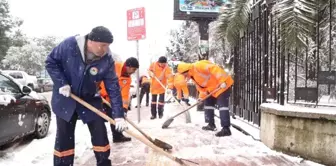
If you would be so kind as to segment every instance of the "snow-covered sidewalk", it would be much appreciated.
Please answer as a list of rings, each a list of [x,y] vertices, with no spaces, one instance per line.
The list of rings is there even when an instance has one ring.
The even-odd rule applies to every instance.
[[[315,163],[273,151],[266,147],[263,143],[256,141],[251,137],[247,136],[232,127],[232,136],[219,138],[214,136],[215,132],[204,131],[200,128],[204,125],[204,112],[196,112],[196,108],[190,111],[192,123],[186,125],[184,114],[175,119],[168,129],[162,129],[162,124],[170,115],[174,115],[184,109],[176,103],[165,104],[165,113],[163,119],[150,120],[150,107],[141,106],[141,121],[138,125],[147,133],[153,137],[171,144],[173,148],[172,154],[177,157],[191,160],[197,162],[202,166],[222,166],[226,165],[230,166],[273,165],[281,166],[280,165],[289,166],[302,165],[306,166],[311,165],[320,165]],[[114,165],[130,166],[157,165],[177,165],[165,157],[156,153],[139,141],[133,138],[131,142],[125,143],[113,144],[111,158]],[[88,151],[84,156],[81,156],[82,166],[91,166],[95,164],[95,159],[92,152]],[[137,122],[137,113],[135,108],[127,114],[132,121]],[[220,128],[219,120],[216,118],[217,127]]]
[[[283,166],[308,165],[320,165],[311,162],[272,151],[260,142],[256,141],[231,127],[232,137],[219,138],[214,136],[215,132],[203,131],[201,128],[204,124],[203,112],[198,112],[194,109],[190,111],[191,115],[192,123],[186,125],[184,115],[175,119],[168,129],[161,128],[164,121],[171,115],[173,115],[183,110],[177,103],[166,104],[164,117],[161,119],[150,120],[150,107],[141,106],[141,122],[137,125],[151,136],[167,142],[173,146],[173,150],[171,154],[177,157],[191,160],[197,162],[202,166],[221,166],[228,165],[232,166],[271,165]],[[56,128],[54,119],[51,123],[49,135],[45,139],[29,141],[0,152],[0,165],[13,166],[47,166],[52,165],[54,140]],[[167,165],[176,165],[167,158],[156,153],[139,141],[133,138],[131,142],[115,144],[111,142],[111,158],[114,165],[122,166]],[[78,121],[76,131],[75,166],[91,166],[95,165],[95,158],[91,148],[90,134],[86,126],[80,121]],[[127,117],[137,123],[137,110],[133,107]],[[109,139],[112,140],[112,136],[109,125],[106,123],[109,135]],[[218,128],[220,127],[218,118],[216,119]],[[133,100],[134,107],[137,100]],[[48,98],[51,95],[47,94]]]

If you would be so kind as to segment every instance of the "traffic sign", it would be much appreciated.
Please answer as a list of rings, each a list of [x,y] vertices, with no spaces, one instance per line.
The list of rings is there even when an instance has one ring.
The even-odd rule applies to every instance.
[[[145,39],[146,37],[146,32],[145,13],[145,8],[143,7],[139,8],[138,8],[127,10],[127,40],[138,40]]]

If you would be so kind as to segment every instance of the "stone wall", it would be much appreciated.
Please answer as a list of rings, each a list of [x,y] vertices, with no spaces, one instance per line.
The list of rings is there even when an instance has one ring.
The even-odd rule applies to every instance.
[[[336,165],[336,108],[323,109],[288,106],[281,106],[277,104],[272,104],[266,103],[261,105],[261,116],[260,133],[261,141],[267,146],[272,149],[284,152],[285,153],[305,158],[327,165]]]

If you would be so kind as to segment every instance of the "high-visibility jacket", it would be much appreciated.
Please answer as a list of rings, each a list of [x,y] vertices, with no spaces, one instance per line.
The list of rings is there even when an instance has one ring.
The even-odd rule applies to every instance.
[[[188,74],[194,82],[196,85],[196,87],[200,94],[199,93],[199,98],[204,99],[205,96],[209,93],[210,93],[219,87],[222,83],[226,83],[226,88],[218,90],[218,91],[211,96],[216,97],[217,97],[233,85],[234,81],[231,76],[227,73],[222,68],[215,64],[207,60],[202,60],[192,64],[192,66],[188,73]]]
[[[131,85],[132,80],[130,76],[122,76],[122,71],[124,64],[123,62],[115,62],[115,71],[119,80],[119,83],[121,91],[122,99],[123,103],[123,107],[127,109],[129,105],[129,93]],[[107,101],[111,101],[110,100],[105,88],[104,82],[101,82],[100,85],[100,92],[101,96],[105,98]]]
[[[149,71],[154,73],[155,78],[151,78],[151,93],[154,94],[160,94],[165,93],[165,89],[168,83],[168,88],[173,88],[173,78],[172,71],[170,67],[166,65],[165,67],[160,67],[158,64],[158,62],[155,62],[150,65]],[[158,82],[156,78],[157,78],[159,79],[161,83],[165,86],[165,88],[161,86],[162,85]],[[151,76],[151,73],[148,74]]]
[[[186,100],[189,96],[189,92],[187,84],[187,79],[184,77],[185,76],[179,73],[176,73],[174,76],[174,82],[173,84],[177,91],[177,98],[180,99],[182,98],[182,93],[180,92],[183,92],[183,98],[186,98]]]

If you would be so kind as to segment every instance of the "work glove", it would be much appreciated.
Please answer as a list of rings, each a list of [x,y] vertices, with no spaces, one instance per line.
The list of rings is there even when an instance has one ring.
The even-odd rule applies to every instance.
[[[66,97],[69,97],[71,92],[71,87],[68,85],[64,85],[63,87],[59,88],[59,93]]]
[[[220,86],[220,88],[224,89],[225,87],[226,89],[226,83],[222,83]]]
[[[116,118],[115,121],[115,127],[117,131],[121,132],[127,129],[128,128],[124,118]]]
[[[5,105],[6,106],[12,102],[10,101],[14,101],[15,103],[16,99],[15,97],[11,95],[3,94],[4,95],[0,95],[0,105]]]

